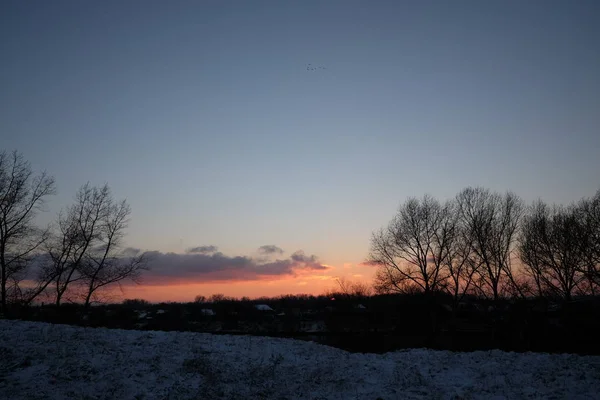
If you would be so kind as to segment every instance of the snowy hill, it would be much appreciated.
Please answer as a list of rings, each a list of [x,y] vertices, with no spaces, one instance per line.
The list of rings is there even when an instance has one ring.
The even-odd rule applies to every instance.
[[[7,399],[341,399],[493,399],[544,398],[585,399],[600,398],[600,357],[563,355],[505,353],[500,351],[465,353],[454,353],[446,351],[413,350],[382,354],[355,354],[313,343],[282,339],[242,336],[221,336],[197,333],[133,331],[85,328],[40,323],[0,320],[0,398]]]

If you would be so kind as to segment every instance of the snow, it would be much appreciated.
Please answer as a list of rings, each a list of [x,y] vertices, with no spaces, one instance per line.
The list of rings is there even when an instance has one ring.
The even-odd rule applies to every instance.
[[[206,309],[201,309],[201,314],[207,316],[214,316],[215,314],[215,312],[211,309],[204,308]]]
[[[310,342],[261,337],[216,335],[185,332],[134,331],[87,328],[31,322],[0,320],[0,399],[191,399],[197,398],[224,399],[379,399],[517,399],[521,398],[588,399],[599,398],[600,378],[600,356],[555,355],[530,353],[521,354],[495,351],[464,353],[418,349],[382,354],[356,354]]]

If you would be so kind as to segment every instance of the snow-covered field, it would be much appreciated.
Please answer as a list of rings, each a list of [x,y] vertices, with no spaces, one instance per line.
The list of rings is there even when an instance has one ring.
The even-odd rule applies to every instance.
[[[5,399],[322,399],[514,399],[522,398],[565,399],[587,399],[600,398],[600,357],[585,357],[573,355],[520,354],[497,351],[466,353],[420,350],[399,351],[382,355],[370,354],[355,354],[313,343],[283,339],[241,336],[219,336],[207,334],[96,329],[28,322],[0,320],[0,398]]]

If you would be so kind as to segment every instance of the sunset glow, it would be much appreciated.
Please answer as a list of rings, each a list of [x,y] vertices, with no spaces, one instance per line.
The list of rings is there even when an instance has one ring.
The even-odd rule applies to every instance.
[[[357,266],[347,262],[345,267],[328,266],[328,270],[322,274],[301,273],[295,276],[279,277],[270,277],[249,281],[239,280],[217,281],[197,281],[183,282],[179,280],[166,281],[162,283],[158,281],[148,282],[148,279],[144,280],[138,285],[123,285],[122,290],[114,293],[117,297],[128,298],[139,298],[154,302],[180,301],[184,302],[193,301],[198,294],[208,297],[214,294],[223,294],[227,296],[239,298],[244,297],[256,298],[261,297],[274,297],[289,294],[299,294],[322,295],[329,291],[334,291],[340,289],[335,279],[343,277],[354,282],[370,282],[374,271],[372,267]]]
[[[527,204],[541,197],[550,204],[565,204],[595,193],[600,167],[600,78],[598,1],[559,2],[548,6],[542,1],[401,2],[301,1],[112,1],[5,1],[0,6],[0,120],[1,150],[19,150],[34,172],[47,171],[57,191],[47,196],[31,224],[57,230],[59,216],[73,204],[81,185],[108,186],[116,203],[124,199],[131,209],[119,249],[152,256],[138,286],[127,280],[122,294],[114,283],[115,299],[142,298],[154,301],[192,301],[196,295],[269,296],[298,293],[320,294],[336,286],[337,277],[370,284],[378,267],[366,264],[373,232],[388,224],[402,203],[411,197],[429,194],[443,203],[468,186],[483,186],[495,192],[515,191]]]

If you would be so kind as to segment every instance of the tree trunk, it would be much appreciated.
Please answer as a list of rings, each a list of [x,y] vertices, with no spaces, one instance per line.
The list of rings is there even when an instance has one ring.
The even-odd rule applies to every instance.
[[[1,277],[1,301],[0,314],[4,315],[7,313],[6,290],[6,270],[3,266],[2,268]]]
[[[87,311],[89,308],[91,300],[91,297],[93,293],[91,290],[89,290],[85,300],[84,307],[85,310]]]
[[[0,246],[0,258],[1,280],[0,284],[1,286],[0,290],[1,294],[0,305],[0,315],[6,315],[7,311],[6,292],[6,285],[7,279],[5,257],[5,246],[3,242]]]

